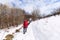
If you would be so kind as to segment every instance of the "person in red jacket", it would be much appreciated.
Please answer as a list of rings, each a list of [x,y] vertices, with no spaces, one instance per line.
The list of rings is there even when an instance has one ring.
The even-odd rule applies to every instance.
[[[23,25],[23,33],[24,35],[26,31],[27,33],[28,24],[29,26],[29,21],[28,20],[24,20]]]

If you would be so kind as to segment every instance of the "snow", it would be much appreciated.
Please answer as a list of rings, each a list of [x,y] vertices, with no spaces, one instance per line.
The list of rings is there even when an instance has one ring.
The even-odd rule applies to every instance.
[[[19,26],[14,28],[12,27],[9,29],[3,29],[1,30],[0,28],[0,40],[3,40],[7,34],[10,34],[14,33],[14,37],[13,40],[60,40],[60,15],[55,15],[57,16],[52,16],[47,18],[39,19],[41,20],[32,21],[28,27],[27,33],[24,35],[23,33],[23,29],[20,30],[20,32],[16,33],[15,30],[20,28],[22,25],[17,25]],[[10,32],[7,32],[8,31]]]
[[[32,22],[30,25],[32,25],[33,33],[36,39],[37,40],[60,40],[60,16],[56,15],[57,16],[54,16],[42,19]]]
[[[28,27],[27,33],[24,35],[23,33],[23,29],[19,30],[21,31],[17,33],[15,33],[15,30],[21,27],[22,25],[17,26],[19,27],[13,27],[15,28],[11,27],[10,29],[3,29],[1,30],[0,28],[0,40],[3,40],[7,34],[11,34],[14,33],[14,37],[13,40],[60,40],[60,14],[59,16],[57,15],[55,16],[53,16],[46,18],[38,20],[32,22]],[[58,4],[60,4],[59,0],[57,3],[56,1],[58,0],[52,0],[50,1],[48,0],[48,3],[47,0],[37,0],[39,1],[35,0],[36,1],[31,0],[27,1],[28,0],[22,1],[24,2],[17,0],[18,1],[14,0],[0,0],[0,4],[1,3],[14,7],[22,8],[23,9],[27,12],[31,13],[32,12],[34,8],[38,7],[39,8],[41,13],[40,12],[40,16],[43,16],[41,17],[46,16],[52,14],[52,12],[53,12],[58,8],[60,7],[60,5]],[[12,5],[12,3],[13,3],[13,4]],[[10,32],[7,32],[8,31]]]
[[[15,34],[15,36],[13,40],[20,40],[18,39],[23,40],[35,40],[32,29],[31,30],[31,26],[29,26],[26,34],[23,34],[21,30],[21,34],[20,32]]]
[[[20,32],[16,33],[15,30],[20,28],[22,25],[17,26],[19,27],[13,27],[15,28],[11,27],[10,29],[4,29],[0,30],[0,40],[6,39],[5,38],[6,35],[14,33],[13,36],[14,36],[13,40],[35,40],[33,33],[33,32],[30,26],[29,26],[26,34],[23,34],[23,29],[20,30]],[[10,32],[7,32],[8,31]]]

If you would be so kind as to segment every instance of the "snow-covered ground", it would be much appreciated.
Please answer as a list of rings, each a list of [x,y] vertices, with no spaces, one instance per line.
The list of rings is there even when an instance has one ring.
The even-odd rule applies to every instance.
[[[32,29],[31,30],[31,26],[29,26],[26,34],[23,34],[22,29],[21,32],[15,34],[15,36],[13,40],[35,40]]]
[[[57,16],[53,16],[46,18],[34,21],[32,21],[32,22],[28,27],[27,33],[24,35],[23,33],[23,29],[19,30],[21,31],[17,33],[15,33],[15,30],[21,27],[23,25],[19,25],[18,27],[7,29],[0,30],[0,40],[3,40],[7,34],[11,34],[14,33],[14,37],[13,40],[60,40],[60,15],[55,15]],[[5,31],[10,31],[8,32]]]
[[[19,30],[21,31],[17,33],[15,33],[15,30],[20,28],[22,25],[19,25],[18,27],[7,29],[0,30],[0,40],[6,39],[5,38],[6,35],[14,33],[14,35],[12,36],[14,36],[13,40],[35,40],[31,27],[29,26],[26,34],[23,34],[23,29]],[[10,32],[7,32],[8,31]]]
[[[60,16],[56,15],[57,16],[53,16],[46,18],[35,21],[30,24],[32,28],[34,36],[35,36],[36,40],[60,40]]]
[[[14,37],[13,40],[60,40],[60,16],[56,15],[57,16],[53,16],[46,18],[34,21],[29,25],[27,33],[24,35],[23,33],[23,29],[19,30],[21,31],[17,33],[15,33],[15,32],[15,30],[21,27],[21,25],[18,26],[18,27],[7,29],[5,29],[1,30],[0,28],[0,40],[3,40],[7,34],[11,34],[14,33],[16,34],[13,35],[15,36]],[[21,8],[25,10],[27,12],[31,13],[35,7],[36,7],[40,8],[40,12],[41,12],[40,16],[43,16],[41,17],[52,14],[52,12],[55,12],[53,11],[60,7],[59,3],[60,5],[60,0],[27,0],[29,1],[25,0],[0,0],[0,3],[2,3],[10,6],[11,8],[11,6]],[[10,32],[7,32],[8,31]]]

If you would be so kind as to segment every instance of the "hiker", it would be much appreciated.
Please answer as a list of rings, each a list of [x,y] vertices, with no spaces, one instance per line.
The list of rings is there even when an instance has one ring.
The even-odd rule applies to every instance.
[[[23,25],[23,33],[24,35],[26,31],[27,33],[28,24],[29,26],[29,21],[28,20],[24,20]]]
[[[24,20],[23,25],[23,33],[24,35],[26,31],[27,32],[28,25],[31,23],[32,19],[31,17],[29,20]]]

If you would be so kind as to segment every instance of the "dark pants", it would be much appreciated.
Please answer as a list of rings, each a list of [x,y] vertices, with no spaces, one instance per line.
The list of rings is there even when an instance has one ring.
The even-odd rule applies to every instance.
[[[24,35],[27,31],[27,28],[23,28],[23,33]]]

